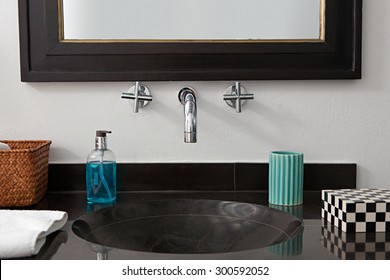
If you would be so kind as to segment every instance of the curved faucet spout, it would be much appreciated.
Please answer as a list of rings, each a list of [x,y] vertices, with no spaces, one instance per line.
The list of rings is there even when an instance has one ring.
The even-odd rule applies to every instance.
[[[186,87],[179,91],[179,98],[180,102],[184,105],[184,119],[185,117],[184,126],[184,143],[197,143],[197,108],[196,104],[195,91],[191,88]]]

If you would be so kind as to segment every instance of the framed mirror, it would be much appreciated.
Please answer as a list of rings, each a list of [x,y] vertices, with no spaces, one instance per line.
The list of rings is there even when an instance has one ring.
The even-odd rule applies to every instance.
[[[21,78],[23,82],[84,81],[113,81],[232,80],[295,79],[359,79],[361,75],[361,38],[362,0],[162,0],[19,0],[20,47],[21,57]]]
[[[322,39],[324,26],[325,0],[168,0],[63,0],[59,2],[60,8],[60,31],[63,35],[61,39],[66,42],[73,41],[126,41],[130,42],[135,40],[148,42],[159,41],[229,41],[236,42],[240,40],[315,40]]]

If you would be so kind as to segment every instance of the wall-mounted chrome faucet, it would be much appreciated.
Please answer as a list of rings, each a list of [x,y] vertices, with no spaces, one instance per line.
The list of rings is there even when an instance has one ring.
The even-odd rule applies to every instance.
[[[178,99],[184,106],[184,143],[197,143],[197,113],[196,94],[194,89],[190,87],[183,87],[178,93]],[[237,113],[241,113],[242,106],[247,100],[254,99],[254,95],[247,93],[244,87],[242,87],[240,82],[235,82],[235,84],[227,89],[224,94],[223,98],[229,106],[235,108]],[[136,81],[135,86],[130,88],[128,92],[122,93],[122,98],[134,100],[134,113],[138,113],[139,109],[147,105],[152,100],[152,96],[146,86]]]
[[[240,82],[235,82],[235,85],[232,86],[228,88],[223,96],[223,98],[229,106],[235,108],[237,113],[241,113],[241,110],[242,106],[246,100],[254,99],[254,95],[246,93],[246,91],[244,87],[242,87]]]
[[[195,93],[194,89],[188,87],[184,87],[179,91],[178,96],[179,100],[184,106],[184,143],[197,143],[197,110]]]
[[[141,84],[137,81],[134,86],[129,89],[127,93],[122,93],[122,98],[126,99],[130,99],[134,100],[134,105],[133,110],[134,114],[139,112],[139,108],[145,107],[151,100],[152,102],[152,96],[149,91],[149,90],[145,85]]]

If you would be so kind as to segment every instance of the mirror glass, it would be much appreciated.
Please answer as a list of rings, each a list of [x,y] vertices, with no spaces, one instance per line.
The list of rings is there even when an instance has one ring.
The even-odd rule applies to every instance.
[[[314,40],[322,39],[322,24],[325,0],[59,0],[60,14],[62,19],[60,32],[65,40]]]

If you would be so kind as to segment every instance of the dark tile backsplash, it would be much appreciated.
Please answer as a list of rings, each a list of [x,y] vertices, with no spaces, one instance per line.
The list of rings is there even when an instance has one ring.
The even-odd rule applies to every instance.
[[[327,188],[333,188],[337,189],[342,188],[356,188],[356,164],[336,164],[306,163],[304,166],[304,191],[318,191]],[[268,163],[235,163],[235,182],[236,190],[240,191],[257,190],[268,190]]]
[[[135,191],[177,190],[181,191],[190,190],[209,191],[207,190],[220,191],[228,191],[234,189],[234,164],[217,164],[182,163],[174,163],[172,164],[124,164],[118,165],[117,178],[118,190]]]
[[[138,164],[117,164],[117,187],[118,191],[255,191],[268,190],[268,163],[142,163]],[[317,164],[307,163],[304,167],[304,191],[318,191],[325,188],[356,188],[356,164],[351,163],[341,164]],[[49,164],[49,191],[85,191],[85,164]]]

